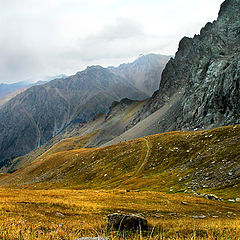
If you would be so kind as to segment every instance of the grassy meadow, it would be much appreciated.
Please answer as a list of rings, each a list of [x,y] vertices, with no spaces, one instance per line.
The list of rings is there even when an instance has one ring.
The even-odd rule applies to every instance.
[[[110,239],[174,239],[178,240],[203,239],[230,239],[240,239],[240,203],[228,201],[240,197],[240,180],[239,175],[240,151],[240,125],[220,128],[207,131],[191,132],[176,132],[160,134],[137,139],[102,148],[86,149],[78,149],[86,138],[70,138],[58,143],[32,161],[29,157],[29,164],[12,173],[0,175],[0,239],[39,239],[43,240],[47,239],[72,240],[82,237],[88,237],[106,236]],[[111,231],[107,230],[107,215],[115,212],[124,213],[142,213],[148,221],[150,226],[149,231],[136,233]],[[212,193],[222,197],[224,201],[214,201],[193,195],[196,193]]]
[[[206,199],[184,194],[165,194],[157,192],[147,191],[133,191],[127,192],[123,190],[68,190],[64,189],[46,190],[20,189],[6,189],[2,188],[0,191],[0,239],[7,239],[72,239],[87,236],[106,236],[110,239],[240,239],[240,204],[236,203],[228,203],[212,201]],[[149,231],[140,233],[117,232],[107,231],[106,224],[106,219],[107,215],[114,212],[129,213],[141,213],[146,217],[150,225]],[[204,219],[196,218],[205,215]]]

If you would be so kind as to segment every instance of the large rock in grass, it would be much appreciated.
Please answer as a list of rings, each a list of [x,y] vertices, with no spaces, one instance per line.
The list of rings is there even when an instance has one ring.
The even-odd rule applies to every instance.
[[[140,230],[146,230],[148,229],[148,225],[147,220],[143,217],[137,214],[123,214],[113,213],[115,214],[108,215],[108,226],[110,229],[119,230],[129,230],[133,231]]]
[[[108,238],[104,237],[93,237],[95,238],[90,237],[86,237],[84,238],[74,239],[77,240],[108,240]]]

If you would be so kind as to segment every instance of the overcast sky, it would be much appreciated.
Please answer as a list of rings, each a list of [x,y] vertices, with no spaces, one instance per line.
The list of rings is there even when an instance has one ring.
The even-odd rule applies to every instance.
[[[68,75],[84,69],[86,66],[99,64],[103,66],[115,65],[133,60],[141,54],[156,53],[172,55],[176,52],[179,40],[185,36],[193,37],[194,33],[198,34],[201,28],[208,22],[216,19],[222,0],[0,0],[0,82],[14,82],[28,80],[38,80],[46,76],[51,76],[64,73]]]

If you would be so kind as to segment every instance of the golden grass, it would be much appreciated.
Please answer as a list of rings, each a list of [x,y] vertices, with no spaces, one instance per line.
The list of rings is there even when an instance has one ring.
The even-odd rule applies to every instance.
[[[119,190],[72,190],[60,189],[50,190],[6,189],[2,188],[0,191],[0,239],[10,239],[75,239],[79,237],[93,236],[106,236],[110,239],[240,239],[240,204],[234,204],[215,202],[204,199],[181,194],[166,194],[148,191],[138,192],[133,191],[127,192]],[[151,227],[148,232],[140,233],[122,233],[107,231],[106,224],[106,216],[112,212],[133,213],[142,213],[147,219]],[[199,216],[204,214],[206,219],[194,219],[193,216]],[[189,205],[182,205],[182,201],[186,202]]]
[[[214,172],[226,162],[231,163],[226,171],[238,168],[240,161],[240,125],[197,132],[174,132],[154,135],[102,148],[86,149],[70,149],[82,145],[87,138],[73,138],[64,140],[55,145],[47,152],[36,158],[34,162],[13,173],[0,175],[0,184],[6,188],[0,188],[0,239],[70,239],[89,236],[106,236],[110,239],[177,239],[207,239],[211,240],[222,239],[240,239],[240,203],[228,203],[226,199],[240,197],[240,179],[234,179],[228,184],[224,182],[219,187],[199,189],[199,192],[215,193],[220,196],[226,198],[224,202],[212,201],[182,193],[189,188],[185,185],[193,179],[184,177],[193,174],[197,169],[204,171],[208,169]],[[107,231],[106,226],[106,216],[112,212],[139,213],[144,214],[151,226],[149,231],[142,233],[117,232]],[[207,216],[203,219],[196,219],[192,216]],[[125,193],[124,188],[131,191]],[[187,205],[182,204],[183,200]]]
[[[42,146],[31,152],[23,156],[17,158],[13,160],[12,166],[13,166],[11,170],[13,169],[14,170],[22,167],[27,165],[31,163],[33,159],[37,159],[39,156],[44,157],[42,156],[53,154],[58,152],[69,151],[74,149],[78,149],[83,148],[88,141],[98,133],[98,131],[94,131],[90,133],[83,136],[79,135],[79,136],[68,137],[59,141],[59,137],[58,135]]]
[[[137,189],[169,192],[170,188],[173,188],[173,192],[183,191],[187,189],[187,183],[193,179],[189,178],[184,179],[185,176],[193,174],[198,169],[204,171],[207,169],[214,174],[217,168],[220,168],[223,162],[230,162],[228,171],[240,165],[240,126],[233,126],[225,127],[212,130],[196,132],[174,132],[154,135],[102,148],[83,149],[65,150],[70,148],[72,140],[67,139],[55,145],[46,153],[40,156],[33,162],[27,166],[9,175],[4,178],[0,178],[0,184],[4,185],[33,187],[44,188],[67,188],[84,189],[88,188],[119,189]],[[236,178],[231,183],[222,185],[218,188],[203,189],[206,192],[215,192],[225,198],[236,198],[240,196],[240,179]],[[221,174],[214,177],[221,177]],[[214,160],[215,164],[211,165]]]

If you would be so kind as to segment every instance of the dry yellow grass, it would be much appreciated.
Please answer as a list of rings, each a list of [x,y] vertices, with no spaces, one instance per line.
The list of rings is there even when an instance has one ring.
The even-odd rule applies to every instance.
[[[3,178],[0,177],[0,185],[21,186],[44,188],[73,188],[77,189],[96,188],[112,189],[110,188],[129,189],[141,189],[168,192],[172,186],[174,192],[183,191],[187,189],[188,183],[197,177],[201,180],[201,174],[203,174],[204,181],[202,185],[207,184],[211,185],[219,181],[220,184],[218,188],[203,189],[207,192],[218,193],[220,197],[229,198],[236,198],[240,196],[240,178],[232,178],[230,182],[226,182],[222,175],[226,172],[236,172],[240,163],[240,125],[234,127],[230,126],[207,131],[193,132],[174,132],[154,135],[102,148],[83,149],[65,150],[71,148],[72,139],[67,139],[55,145],[47,152],[38,157],[35,161],[23,168]],[[212,177],[205,181],[207,174]],[[194,176],[195,171],[199,171],[198,176]]]
[[[99,236],[106,236],[110,239],[240,239],[240,204],[233,204],[216,202],[181,194],[166,194],[148,191],[138,192],[133,191],[127,192],[119,190],[68,190],[64,189],[46,190],[12,189],[6,189],[2,188],[0,191],[0,238],[3,239],[69,239],[74,239],[78,237],[90,236],[94,237]],[[106,216],[114,212],[134,213],[136,212],[144,214],[151,226],[149,231],[141,234],[137,233],[122,233],[106,231]],[[193,216],[199,216],[204,214],[206,219],[194,219]],[[182,201],[186,202],[189,205],[182,205]]]
[[[67,139],[55,145],[47,152],[36,158],[34,162],[13,173],[0,175],[0,184],[6,188],[0,188],[0,239],[42,239],[67,239],[71,240],[80,237],[93,236],[106,236],[110,239],[174,239],[178,240],[203,239],[215,240],[240,239],[240,203],[227,203],[228,198],[236,198],[240,196],[240,178],[231,178],[228,182],[216,171],[227,166],[225,171],[237,173],[231,170],[238,169],[240,162],[240,126],[230,126],[212,130],[197,132],[175,132],[155,135],[126,142],[102,148],[86,149],[71,149],[71,143],[75,147],[86,139],[77,138]],[[107,231],[106,226],[106,216],[112,212],[141,213],[145,215],[151,226],[149,231],[142,233],[122,233]],[[207,173],[212,174],[209,182],[222,181],[218,187],[201,188],[196,191],[202,192],[216,193],[225,199],[221,202],[208,200],[184,193],[188,189],[187,185],[194,177],[197,169]],[[207,216],[203,219],[196,219],[192,216]],[[131,191],[125,193],[124,188]],[[187,205],[182,204],[183,200]]]

